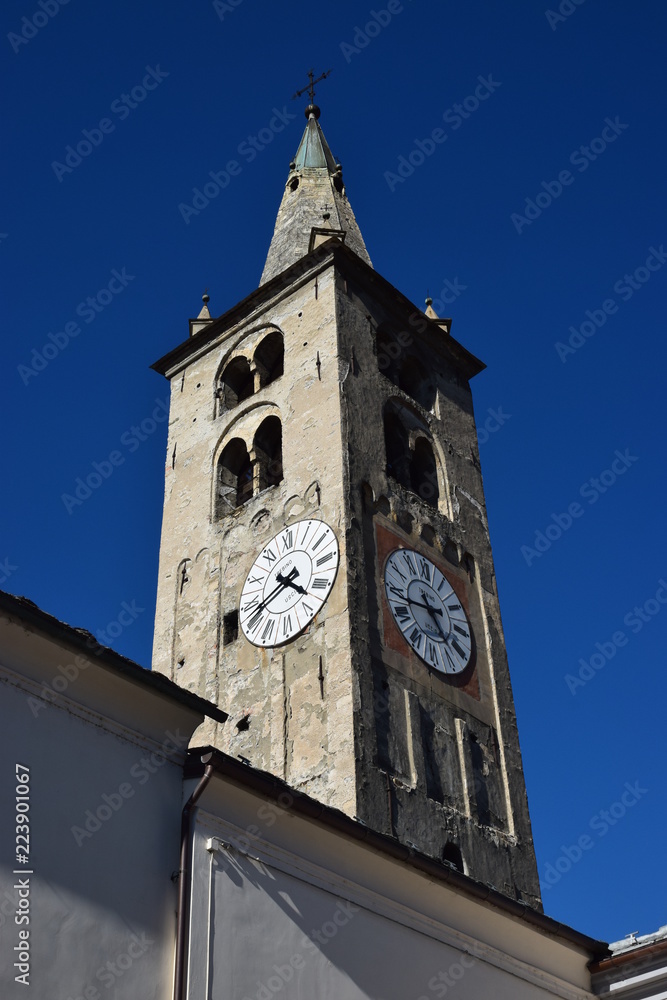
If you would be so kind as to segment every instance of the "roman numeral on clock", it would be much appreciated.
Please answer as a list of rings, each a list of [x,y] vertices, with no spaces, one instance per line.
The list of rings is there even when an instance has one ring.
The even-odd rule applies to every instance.
[[[315,578],[311,584],[312,589],[325,589],[329,585],[329,581],[325,578]]]
[[[282,536],[283,547],[282,551],[284,552],[290,550],[293,546],[293,533],[290,529],[286,534]]]
[[[269,565],[276,561],[277,556],[270,547],[263,551],[263,556],[267,561]]]
[[[409,554],[404,551],[402,554],[409,571],[413,576],[417,575],[416,567]]]
[[[451,643],[454,648],[462,659],[465,659],[465,652],[456,639],[457,638],[452,638]]]
[[[259,627],[263,619],[264,615],[264,611],[263,609],[256,612],[248,622],[248,628],[252,633]]]
[[[409,637],[409,640],[415,649],[419,652],[423,635],[419,628],[415,627]]]
[[[270,640],[274,627],[276,623],[276,619],[270,618],[267,623],[261,636],[262,642],[266,642]]]
[[[430,566],[425,560],[421,559],[419,560],[420,572],[420,578],[425,579],[430,584]]]
[[[401,623],[410,620],[411,616],[409,611],[407,607],[403,605],[398,605],[394,608],[395,616],[399,619]]]
[[[328,533],[328,528],[315,542],[311,547],[311,551],[315,551],[326,537]]]
[[[456,666],[447,647],[443,645],[442,647],[448,662],[451,668],[454,673],[456,670]]]
[[[291,615],[287,614],[283,620],[283,636],[287,636],[289,632],[291,632],[292,628],[291,619]]]
[[[318,567],[323,564],[327,562],[333,558],[334,554],[335,553],[331,552],[317,559],[316,564]]]

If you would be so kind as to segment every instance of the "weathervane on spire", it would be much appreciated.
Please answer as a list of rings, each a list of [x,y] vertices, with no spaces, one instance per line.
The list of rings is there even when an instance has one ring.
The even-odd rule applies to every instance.
[[[292,99],[296,99],[300,97],[307,91],[309,92],[310,102],[309,106],[306,110],[306,117],[309,117],[312,110],[315,114],[315,118],[319,118],[319,108],[314,104],[315,90],[315,85],[328,77],[332,71],[331,69],[323,73],[316,79],[314,79],[314,71],[312,68],[308,73],[310,82],[309,85],[299,90],[293,95]]]

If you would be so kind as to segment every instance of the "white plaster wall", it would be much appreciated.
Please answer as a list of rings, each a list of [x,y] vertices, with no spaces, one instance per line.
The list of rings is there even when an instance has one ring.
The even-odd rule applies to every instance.
[[[171,994],[176,892],[169,875],[178,868],[182,773],[179,763],[166,763],[149,773],[142,761],[159,749],[159,743],[113,723],[76,703],[77,680],[73,681],[58,707],[38,699],[41,687],[0,666],[2,792],[0,804],[0,979],[2,1000],[30,997],[34,1000],[131,1000],[166,1000]],[[30,987],[14,981],[13,957],[19,928],[14,922],[17,896],[14,856],[14,767],[17,762],[30,768],[31,869],[30,884]],[[77,845],[72,826],[84,828],[86,810],[96,813],[107,794],[116,806],[97,831]],[[93,663],[82,677],[89,686],[93,671],[100,668]],[[0,653],[0,664],[8,659],[6,646]],[[51,670],[44,670],[44,680],[53,678]],[[122,784],[127,798],[118,794]]]
[[[428,878],[419,872],[292,812],[287,801],[279,805],[217,778],[205,796],[205,812],[198,812],[194,848],[188,1000],[294,1000],[314,997],[323,1000],[428,1000],[449,995],[459,1000],[536,1000],[552,996],[580,1000],[591,997],[587,963],[592,957],[583,949]]]

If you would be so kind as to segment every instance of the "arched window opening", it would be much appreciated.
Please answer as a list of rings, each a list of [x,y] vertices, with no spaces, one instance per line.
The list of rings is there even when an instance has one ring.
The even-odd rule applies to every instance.
[[[218,471],[217,498],[217,516],[222,516],[232,510],[243,505],[253,496],[253,474],[252,463],[244,441],[239,438],[235,438],[226,445],[219,460]]]
[[[437,468],[433,450],[429,442],[424,437],[419,437],[416,441],[410,469],[411,489],[416,493],[427,503],[437,508],[439,496]]]
[[[445,846],[442,858],[444,862],[450,865],[460,872],[464,874],[464,868],[461,850],[456,844],[449,840]]]
[[[253,394],[254,389],[253,378],[248,360],[244,357],[238,357],[231,360],[223,371],[220,381],[220,396],[225,410],[231,409]]]
[[[407,432],[399,416],[390,409],[385,414],[384,426],[387,467],[387,474],[396,480],[406,488],[411,490],[410,463],[410,456]]]
[[[259,375],[261,389],[283,375],[284,367],[284,346],[282,334],[276,331],[271,333],[262,340],[255,352],[254,359]]]
[[[421,363],[413,356],[408,356],[403,362],[400,368],[398,380],[399,387],[427,410],[432,410],[435,402],[435,393],[432,381]]]
[[[255,434],[254,443],[254,450],[257,462],[259,490],[276,485],[282,481],[283,477],[282,450],[282,429],[280,419],[275,416],[269,416],[262,423]]]

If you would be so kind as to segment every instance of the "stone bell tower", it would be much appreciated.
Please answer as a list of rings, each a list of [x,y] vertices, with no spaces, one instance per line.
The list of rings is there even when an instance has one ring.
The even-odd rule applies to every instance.
[[[215,320],[205,306],[190,324],[190,337],[153,366],[172,384],[153,667],[230,713],[227,725],[198,732],[196,742],[214,744],[370,826],[540,909],[539,888],[484,500],[470,381],[484,366],[451,336],[451,321],[421,311],[374,270],[348,199],[340,163],[332,156],[311,97],[305,132],[290,168],[259,288]]]

